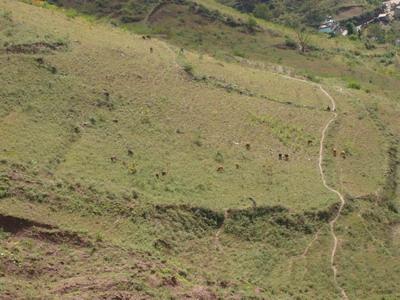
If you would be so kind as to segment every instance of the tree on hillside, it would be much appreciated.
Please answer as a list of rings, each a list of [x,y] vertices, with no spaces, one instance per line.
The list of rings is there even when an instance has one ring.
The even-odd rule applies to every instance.
[[[301,27],[296,29],[296,33],[300,52],[304,53],[307,49],[309,41],[309,34],[306,28],[305,27]]]
[[[296,36],[299,51],[302,53],[306,52],[307,49],[309,44],[309,39],[310,37],[309,32],[306,26],[301,23],[299,19],[295,18],[292,19],[292,20],[288,22],[288,25],[294,29]]]

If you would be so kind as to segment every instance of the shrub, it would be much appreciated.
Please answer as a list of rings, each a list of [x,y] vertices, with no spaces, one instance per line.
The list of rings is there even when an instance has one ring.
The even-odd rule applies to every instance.
[[[185,63],[183,67],[183,70],[188,74],[192,76],[193,76],[193,66],[191,64],[187,63]]]
[[[296,41],[295,41],[289,37],[286,37],[285,42],[285,46],[288,48],[293,49],[297,49],[298,45],[297,45]]]
[[[351,83],[350,81],[347,85],[348,88],[359,90],[361,89],[361,85],[359,83],[352,81]]]
[[[66,13],[66,16],[69,18],[73,19],[77,17],[78,16],[78,12],[76,10],[72,9],[68,9]]]
[[[238,49],[234,49],[233,51],[233,55],[235,56],[244,58],[245,57],[245,53],[242,51]]]
[[[249,19],[247,21],[246,26],[249,31],[250,32],[254,32],[258,24],[257,23],[256,19],[251,17],[249,17]]]
[[[263,3],[260,3],[256,5],[253,13],[257,18],[261,18],[267,20],[271,18],[272,17],[271,13],[267,4]]]

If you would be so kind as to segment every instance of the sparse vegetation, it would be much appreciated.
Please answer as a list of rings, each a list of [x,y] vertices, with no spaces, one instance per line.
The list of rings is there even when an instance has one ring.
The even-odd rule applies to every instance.
[[[81,298],[206,299],[337,299],[340,285],[351,299],[399,298],[399,288],[399,142],[400,136],[398,75],[396,71],[396,50],[392,44],[380,44],[371,36],[366,50],[365,37],[331,39],[303,27],[290,28],[264,21],[277,19],[282,24],[298,15],[316,24],[322,16],[341,7],[330,1],[305,1],[294,8],[293,2],[225,1],[226,6],[211,0],[162,2],[134,0],[90,1],[21,1],[3,0],[0,4],[0,206],[0,293],[11,299]],[[318,164],[322,129],[328,125],[327,137],[322,144],[322,167],[329,185],[345,196],[345,206],[336,221],[334,230],[339,241],[334,262],[337,269],[337,287],[330,268],[333,239],[330,224],[339,212],[338,196],[323,185]],[[255,15],[242,14],[228,7],[232,6]],[[376,2],[368,2],[366,8],[373,8]],[[385,42],[391,39],[389,30],[385,35]],[[330,97],[336,100],[335,112]]]
[[[349,83],[348,81],[347,87],[353,89],[359,90],[361,89],[361,85],[358,83],[354,81],[350,81]]]

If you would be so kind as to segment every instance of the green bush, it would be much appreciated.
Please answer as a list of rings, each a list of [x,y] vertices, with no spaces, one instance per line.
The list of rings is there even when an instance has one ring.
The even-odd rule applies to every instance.
[[[247,21],[246,25],[248,29],[250,32],[254,32],[258,24],[257,23],[256,19],[251,17],[249,17],[249,19]]]
[[[359,90],[361,89],[361,85],[359,83],[352,81],[351,83],[350,81],[347,85],[348,88]]]
[[[245,53],[242,51],[238,49],[234,49],[233,51],[233,55],[235,56],[244,58],[245,57]]]
[[[291,37],[286,37],[285,42],[285,46],[288,48],[293,49],[297,49],[298,47],[297,42],[290,38]]]

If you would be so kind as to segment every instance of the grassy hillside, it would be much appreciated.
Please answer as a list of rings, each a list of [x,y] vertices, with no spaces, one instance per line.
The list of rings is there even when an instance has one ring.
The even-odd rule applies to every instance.
[[[380,62],[392,48],[365,49],[361,43],[345,40],[339,45],[318,35],[311,37],[312,44],[325,44],[305,54],[279,46],[295,34],[288,29],[261,21],[257,32],[248,32],[244,22],[229,26],[226,17],[245,20],[242,15],[225,8],[216,19],[210,19],[187,4],[169,4],[152,13],[143,23],[109,24],[103,21],[115,10],[107,11],[98,22],[90,17],[92,6],[85,6],[84,17],[50,6],[44,8],[16,1],[6,0],[0,4],[0,169],[0,292],[7,299],[25,298],[184,299],[250,298],[271,299],[334,299],[340,296],[337,286],[344,288],[350,298],[375,299],[379,297],[394,299],[400,296],[399,225],[398,151],[400,132],[399,116],[398,65]],[[335,263],[338,269],[338,285],[334,283],[330,264],[332,241],[329,224],[338,211],[339,197],[323,186],[318,166],[321,131],[333,114],[325,109],[331,103],[324,90],[336,100],[338,117],[330,128],[323,149],[323,165],[329,184],[346,196],[346,204],[336,226],[339,245]],[[332,155],[332,148],[346,152],[346,160]],[[207,12],[220,8],[215,2],[204,2]],[[289,154],[289,161],[279,160],[279,154]]]

